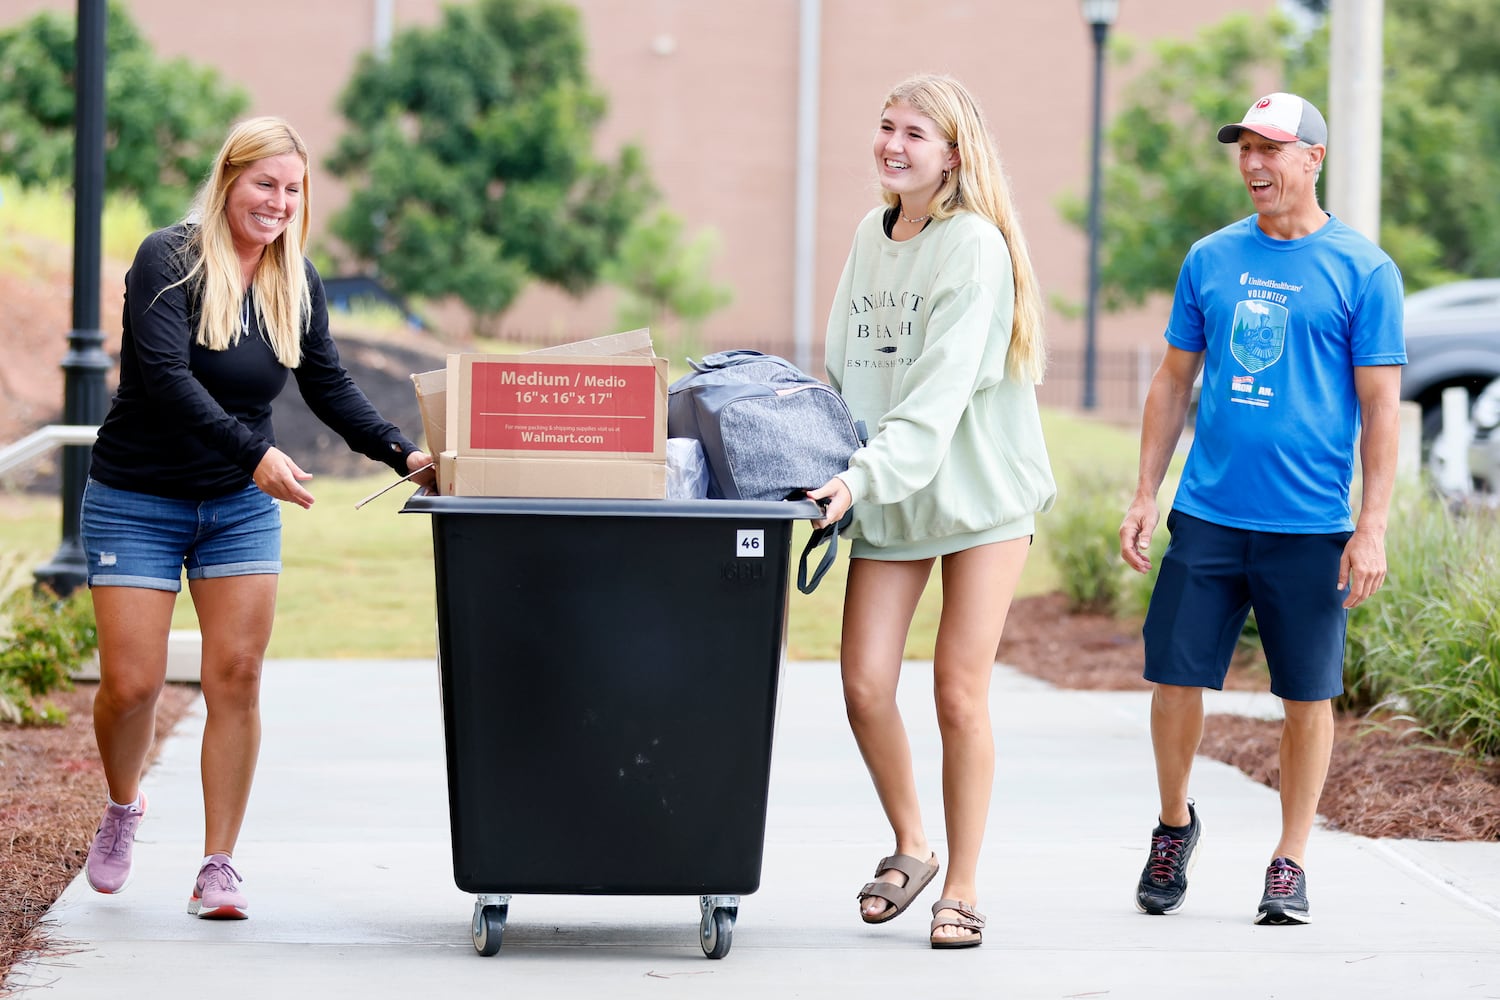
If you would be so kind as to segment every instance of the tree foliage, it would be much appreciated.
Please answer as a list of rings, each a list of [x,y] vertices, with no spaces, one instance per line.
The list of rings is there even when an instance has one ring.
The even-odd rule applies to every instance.
[[[1500,188],[1500,36],[1494,31],[1494,0],[1386,0],[1382,141],[1382,238],[1415,288],[1463,276],[1500,276],[1500,203],[1494,195]],[[1415,243],[1423,253],[1421,260],[1398,257],[1404,243]]]
[[[228,126],[248,106],[245,93],[224,83],[215,70],[180,59],[158,60],[122,3],[111,2],[106,16],[105,113],[105,185],[107,193],[135,196],[156,226],[182,215],[196,187],[208,171]],[[13,176],[24,188],[71,180],[74,172],[76,57],[76,17],[56,12],[44,12],[0,32],[0,110],[0,174]]]
[[[456,296],[482,318],[503,313],[530,280],[538,279],[577,295],[592,287],[636,217],[655,196],[639,149],[627,145],[613,164],[597,161],[591,153],[593,131],[604,115],[605,101],[590,83],[577,11],[552,0],[479,0],[445,9],[439,26],[403,31],[393,39],[388,58],[364,55],[339,101],[349,126],[327,164],[334,173],[353,182],[351,200],[332,222],[333,231],[357,258],[374,263],[398,291],[420,297]]]
[[[1256,94],[1274,88],[1293,90],[1327,110],[1329,37],[1327,24],[1299,39],[1288,20],[1233,15],[1189,40],[1157,42],[1151,49],[1152,61],[1125,90],[1106,137],[1100,256],[1100,299],[1107,310],[1140,303],[1151,294],[1172,291],[1184,253],[1194,241],[1251,211],[1232,156],[1213,136],[1219,124],[1237,120]],[[1384,30],[1385,66],[1382,120],[1381,244],[1398,263],[1409,291],[1461,277],[1500,275],[1500,162],[1500,37],[1487,28],[1491,0],[1387,0]],[[1065,218],[1086,227],[1086,206],[1076,196],[1063,204]],[[1120,44],[1115,53],[1129,60],[1129,44]]]
[[[1248,199],[1238,180],[1230,153],[1213,136],[1219,125],[1239,119],[1267,71],[1267,53],[1282,52],[1292,28],[1287,20],[1236,14],[1188,39],[1164,39],[1153,44],[1154,63],[1132,80],[1106,132],[1099,271],[1101,304],[1106,310],[1141,303],[1152,293],[1172,290],[1186,249],[1197,239],[1248,213]],[[1086,208],[1074,198],[1062,207],[1067,219],[1085,227]]]
[[[624,292],[616,317],[621,329],[649,326],[666,334],[674,343],[673,351],[692,354],[702,320],[732,300],[732,289],[712,281],[709,271],[718,243],[713,231],[702,231],[690,241],[684,239],[682,218],[663,209],[636,222],[622,242],[617,258],[605,266],[604,277]]]

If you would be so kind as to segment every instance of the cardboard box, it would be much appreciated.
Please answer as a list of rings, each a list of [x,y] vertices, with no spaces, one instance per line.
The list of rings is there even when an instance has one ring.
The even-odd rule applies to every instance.
[[[628,356],[655,357],[648,328],[635,330],[526,352],[526,356]]]
[[[458,455],[450,449],[439,456],[439,493],[448,496],[570,497],[621,499],[664,499],[666,495],[666,467],[664,462],[626,460],[490,458]]]
[[[665,462],[667,361],[653,356],[631,355],[610,356],[559,354],[494,355],[462,354],[449,356],[446,385],[446,450],[454,450],[461,457],[586,459]]]
[[[427,454],[440,454],[450,449],[447,433],[449,371],[446,366],[428,372],[417,372],[410,378],[417,389],[417,408],[422,414],[422,431],[428,441]],[[525,355],[557,355],[561,357],[656,357],[651,345],[651,331],[641,328],[590,340],[580,340],[525,352]]]
[[[414,373],[410,376],[414,385],[426,441],[425,451],[430,455],[437,455],[447,449],[446,428],[446,394],[447,368],[421,373]]]
[[[438,457],[438,491],[444,495],[663,499],[666,495],[666,404],[667,362],[655,356],[648,329],[640,329],[515,355],[449,355],[447,368],[412,375],[430,453]],[[481,431],[475,435],[472,418],[477,412]],[[500,412],[499,403],[509,404],[512,412]]]
[[[447,367],[431,371],[412,374],[426,441],[426,452],[437,455],[448,449],[446,432],[447,412],[446,391]],[[655,357],[649,329],[644,328],[526,352],[527,356],[533,355],[578,357],[583,356],[603,357],[624,356]]]

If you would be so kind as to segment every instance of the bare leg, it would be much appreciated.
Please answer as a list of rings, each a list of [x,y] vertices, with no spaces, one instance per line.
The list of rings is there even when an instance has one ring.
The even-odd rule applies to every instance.
[[[1158,684],[1154,688],[1151,707],[1151,729],[1160,797],[1160,821],[1167,826],[1179,827],[1188,825],[1191,820],[1188,810],[1188,787],[1193,761],[1202,739],[1204,714],[1201,688]]]
[[[1301,866],[1330,762],[1334,731],[1331,701],[1304,702],[1284,700],[1285,718],[1280,748],[1282,823],[1282,834],[1273,857],[1286,857]]]
[[[100,680],[94,703],[94,729],[111,800],[123,805],[137,801],[144,764],[154,738],[156,704],[165,681],[168,638],[173,607],[177,596],[175,592],[133,587],[98,586],[91,589],[99,640]]]
[[[930,575],[932,559],[907,562],[852,559],[850,565],[844,605],[841,662],[846,709],[850,725],[896,839],[895,851],[926,861],[931,852],[922,823],[908,737],[895,699],[907,634],[918,601]],[[865,899],[862,912],[872,917],[889,905],[880,898]],[[905,884],[905,875],[894,870],[878,874],[878,880]]]
[[[264,574],[189,581],[203,636],[202,687],[207,712],[201,758],[205,819],[204,856],[216,853],[233,854],[244,817],[258,756],[261,733],[259,698],[262,666],[274,615],[277,575]]]
[[[944,557],[942,567],[944,598],[935,650],[934,675],[936,708],[943,749],[943,793],[949,857],[942,898],[960,900],[978,907],[977,867],[992,794],[995,753],[989,706],[989,691],[1003,626],[1030,549],[1028,537],[964,550]],[[971,936],[973,932],[959,926],[940,927],[935,936],[957,938]]]

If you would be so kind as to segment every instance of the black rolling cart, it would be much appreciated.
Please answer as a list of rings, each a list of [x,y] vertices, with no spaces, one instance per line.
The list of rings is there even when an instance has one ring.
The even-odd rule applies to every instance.
[[[701,944],[710,959],[728,953],[740,897],[758,890],[763,853],[771,750],[783,664],[793,523],[819,515],[812,501],[783,502],[472,498],[417,494],[402,509],[432,516],[439,653],[455,883],[475,895],[473,945],[482,956],[499,951],[512,894],[698,895]]]

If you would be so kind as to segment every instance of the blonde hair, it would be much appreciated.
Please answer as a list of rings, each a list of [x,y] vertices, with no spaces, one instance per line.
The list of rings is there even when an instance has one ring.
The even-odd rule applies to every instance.
[[[1015,298],[1008,362],[1012,374],[1041,384],[1046,365],[1041,295],[998,151],[977,103],[959,82],[948,76],[925,74],[912,77],[893,88],[885,99],[883,109],[899,103],[932,120],[958,155],[958,165],[947,173],[927,210],[936,221],[968,210],[991,221],[1005,238],[1012,264]],[[885,190],[882,198],[890,207],[899,207],[900,196]]]
[[[281,364],[292,369],[300,364],[301,333],[311,314],[311,293],[304,264],[304,250],[310,225],[310,181],[308,148],[293,127],[282,118],[267,116],[243,120],[231,129],[184,222],[188,223],[188,237],[180,252],[189,270],[177,284],[194,283],[201,291],[200,319],[195,342],[212,350],[224,350],[235,344],[243,333],[243,311],[248,308],[239,258],[235,250],[226,212],[227,193],[236,180],[256,161],[295,152],[304,164],[298,208],[281,235],[265,248],[253,277],[255,309],[260,327]]]

